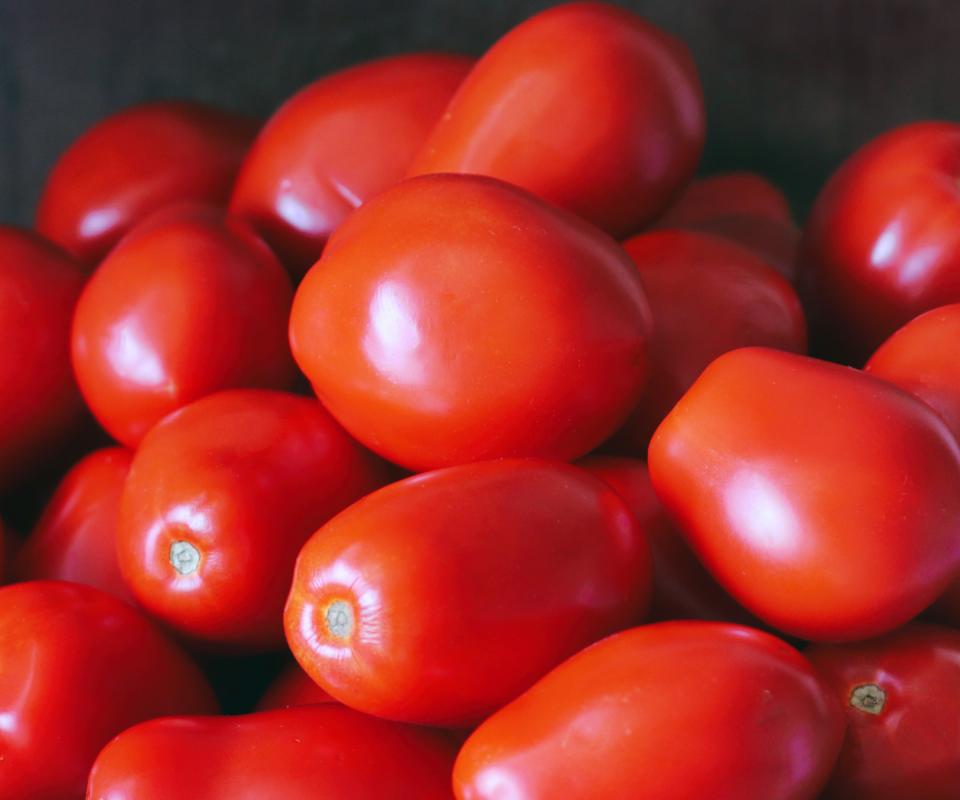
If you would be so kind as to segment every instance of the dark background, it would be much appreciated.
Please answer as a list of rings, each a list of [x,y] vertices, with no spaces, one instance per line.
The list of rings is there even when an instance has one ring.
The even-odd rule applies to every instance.
[[[371,56],[422,48],[441,48],[479,53],[511,24],[552,3],[547,0],[489,0],[469,3],[447,0],[79,0],[0,0],[0,221],[28,223],[45,176],[61,149],[95,120],[126,105],[146,99],[187,97],[266,115],[298,87],[331,70]],[[960,118],[960,1],[944,0],[624,0],[626,4],[687,41],[700,67],[708,104],[708,142],[703,171],[742,166],[763,171],[785,187],[801,217],[825,176],[854,147],[883,129],[914,118]]]

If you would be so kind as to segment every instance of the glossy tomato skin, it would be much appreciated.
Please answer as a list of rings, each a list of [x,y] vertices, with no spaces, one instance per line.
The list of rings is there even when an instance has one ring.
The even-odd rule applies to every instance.
[[[141,223],[112,251],[87,284],[77,305],[72,337],[72,360],[86,402],[105,429],[121,443],[135,447],[150,428],[167,414],[200,397],[220,389],[242,386],[286,388],[293,382],[295,369],[286,339],[286,327],[293,291],[282,265],[245,223],[225,217],[216,209],[187,205],[167,209]]]
[[[197,666],[134,609],[105,593],[83,585],[56,581],[33,581],[0,588],[0,649],[4,654],[0,673],[0,704],[5,722],[0,737],[0,755],[4,765],[0,775],[0,797],[4,800],[58,800],[82,795],[87,774],[100,748],[113,736],[136,722],[167,714],[215,713],[217,702]]]
[[[649,447],[649,469],[657,494],[709,571],[742,604],[772,626],[799,637],[819,641],[852,641],[888,632],[917,615],[945,589],[960,564],[960,449],[941,419],[923,403],[890,384],[854,369],[763,348],[746,348],[723,355],[711,364],[658,428]]]
[[[450,775],[454,752],[439,734],[366,716],[346,708],[330,705],[294,708],[230,717],[183,717],[155,720],[134,727],[115,738],[100,754],[91,772],[87,790],[87,800],[180,800],[187,797],[209,800],[314,798],[322,800],[451,800]]]
[[[507,33],[481,59],[466,78],[411,167],[410,175],[451,172],[487,175],[505,180],[579,215],[618,237],[632,233],[657,216],[695,171],[703,147],[705,124],[702,92],[696,68],[685,45],[629,11],[600,3],[565,3],[536,15]]]
[[[572,657],[476,729],[460,752],[454,770],[454,789],[459,800],[554,797],[569,800],[616,800],[643,796],[646,800],[688,800],[692,798],[788,800],[813,800],[827,778],[841,745],[844,727],[841,709],[803,657],[787,644],[766,633],[744,627],[717,623],[684,621],[659,623],[618,633]]]
[[[284,667],[275,680],[270,684],[257,705],[257,711],[265,711],[298,706],[334,703],[337,702],[311,678],[305,673],[298,663],[294,662]]]
[[[651,582],[648,545],[622,500],[605,483],[570,465],[536,459],[506,459],[438,470],[393,484],[355,504],[319,530],[301,550],[284,618],[288,644],[305,671],[336,699],[361,711],[396,720],[461,727],[474,723],[519,694],[552,667],[584,645],[637,620],[647,609]]]
[[[823,798],[841,800],[954,800],[960,787],[960,632],[933,625],[914,623],[881,638],[857,644],[810,647],[806,654],[825,681],[832,686],[846,713],[848,723],[846,741]]]
[[[649,312],[639,277],[626,254],[599,230],[502,182],[477,176],[435,175],[407,180],[370,201],[340,227],[297,291],[289,326],[294,356],[326,406],[356,438],[390,460],[417,471],[504,456],[539,456],[565,460],[582,456],[610,435],[634,406],[645,378]]]
[[[255,120],[198,103],[181,101],[162,101],[133,106],[103,119],[77,139],[61,156],[46,182],[36,214],[36,228],[92,269],[136,223],[169,204],[188,201],[225,205],[242,159],[260,124]]]
[[[94,451],[82,459],[63,477],[32,532],[20,549],[15,562],[15,573],[20,580],[55,579],[78,582],[95,587],[128,602],[132,602],[132,596],[121,576],[116,554],[116,535],[120,501],[124,483],[133,456],[132,451],[117,446]]]
[[[469,57],[440,53],[417,53],[387,57],[352,67],[317,80],[291,97],[267,122],[244,161],[230,203],[230,211],[248,219],[278,253],[294,274],[300,277],[319,257],[326,240],[339,224],[363,202],[400,180],[473,62]]]
[[[869,142],[846,161],[829,180],[818,197],[807,224],[803,249],[803,276],[812,305],[817,307],[822,334],[838,353],[858,363],[899,327],[926,310],[960,300],[960,198],[955,185],[960,171],[960,124],[925,122],[901,126]]]
[[[758,217],[785,224],[792,224],[793,220],[788,201],[782,192],[762,175],[749,172],[728,172],[702,177],[691,181],[682,192],[657,220],[658,227],[682,228],[695,227],[701,223],[729,216]]]
[[[134,457],[122,496],[118,536],[120,570],[139,603],[168,626],[199,642],[230,649],[268,649],[283,643],[282,610],[298,550],[315,529],[343,508],[380,484],[380,464],[355,444],[315,399],[264,390],[229,390],[205,397],[163,420],[147,435]]]

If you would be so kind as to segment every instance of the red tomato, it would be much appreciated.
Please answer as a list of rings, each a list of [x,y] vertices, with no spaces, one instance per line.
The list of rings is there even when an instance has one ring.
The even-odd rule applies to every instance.
[[[771,625],[802,638],[824,641],[857,640],[887,632],[912,618],[934,600],[960,568],[960,448],[936,413],[902,390],[857,370],[778,351],[749,347],[723,355],[706,370],[656,431],[649,449],[650,474],[658,496],[711,573],[741,603]]]
[[[237,648],[262,649],[282,643],[282,610],[297,553],[310,534],[337,512],[380,484],[379,466],[349,438],[315,399],[264,390],[229,390],[201,399],[163,420],[145,438],[134,458],[122,497],[118,537],[120,569],[139,603],[169,626],[196,640]]]
[[[791,285],[749,250],[713,235],[672,229],[641,234],[623,244],[637,267],[653,313],[653,331],[650,347],[650,374],[640,402],[619,436],[637,451],[644,452],[655,428],[704,369],[720,354],[742,346],[759,345],[801,353],[806,347],[806,325],[800,301]]]
[[[473,62],[465,56],[434,53],[419,53],[389,57],[356,66],[315,81],[292,97],[274,114],[255,142],[241,169],[230,205],[231,211],[249,219],[281,256],[296,275],[301,275],[318,259],[327,238],[351,212],[369,198],[400,180]]]
[[[657,220],[657,226],[687,228],[728,216],[760,218],[792,226],[793,220],[788,201],[781,191],[762,175],[749,172],[730,172],[717,174],[693,180]]]
[[[202,396],[221,389],[240,386],[288,387],[295,373],[285,332],[293,293],[287,275],[275,257],[245,223],[225,218],[221,212],[201,207],[183,206],[162,211],[135,228],[111,253],[89,281],[78,303],[73,328],[73,362],[80,388],[92,411],[109,433],[127,446],[135,446],[152,426],[170,412]]]
[[[70,322],[84,281],[83,272],[68,256],[34,233],[0,225],[0,324],[3,330],[0,348],[0,490],[23,478],[38,461],[49,458],[52,451],[60,448],[81,416],[82,404],[71,371],[69,353]]]
[[[814,646],[806,654],[816,669],[831,686],[845,708],[848,724],[846,740],[823,798],[851,800],[956,800],[960,786],[960,632],[931,625],[912,624],[880,639],[853,645]]]
[[[171,203],[186,201],[225,204],[242,159],[259,126],[257,121],[194,102],[166,101],[133,106],[100,121],[73,143],[56,164],[45,185],[36,216],[37,229],[72,253],[89,267],[96,265],[129,229],[150,214]]]
[[[301,669],[298,663],[294,662],[285,667],[264,693],[257,705],[257,711],[264,711],[290,707],[331,703],[337,702]]]
[[[790,646],[766,633],[739,626],[702,622],[667,622],[618,633],[574,656],[480,726],[463,747],[454,768],[454,787],[459,800],[518,798],[562,798],[566,800],[608,800],[641,797],[645,800],[745,800],[813,800],[826,780],[841,745],[844,727],[841,710],[805,659]]]
[[[85,779],[97,753],[109,739],[132,724],[165,714],[215,713],[216,701],[202,674],[186,655],[129,606],[99,590],[77,584],[55,581],[33,581],[0,588],[0,651],[3,655],[0,670],[0,796],[6,800],[60,800],[82,796]]]
[[[86,456],[67,473],[52,496],[36,526],[19,551],[14,568],[19,579],[60,579],[90,585],[129,602],[133,599],[121,576],[116,555],[116,533],[121,493],[132,457],[132,451],[115,447],[99,450]]]
[[[729,215],[699,222],[689,228],[722,237],[745,247],[753,252],[785,278],[792,282],[796,277],[801,235],[799,228],[792,223],[786,223],[759,216],[737,215]]]
[[[231,717],[184,717],[155,720],[136,726],[116,737],[99,755],[90,775],[86,797],[90,800],[177,800],[188,798],[207,800],[237,800],[242,797],[263,800],[386,800],[451,800],[450,775],[453,758],[452,748],[436,733],[377,719],[340,707],[327,705],[295,708]]]
[[[503,179],[581,216],[618,237],[629,234],[656,217],[695,171],[703,147],[705,127],[702,91],[695,66],[684,44],[627,10],[600,3],[567,3],[540,13],[509,32],[484,55],[465,80],[413,164],[410,174],[449,172],[481,174]]]
[[[892,332],[922,311],[960,300],[960,196],[955,188],[960,170],[960,124],[929,122],[903,126],[883,135],[864,146],[841,166],[822,190],[811,213],[805,235],[803,261],[812,304],[817,306],[824,331],[850,358],[864,358]]]
[[[647,608],[651,581],[648,545],[621,498],[601,481],[570,465],[533,459],[508,459],[449,468],[407,479],[372,494],[333,519],[309,540],[299,556],[285,615],[286,638],[305,671],[336,699],[361,711],[404,721],[459,726],[479,720],[510,700],[567,656],[603,635],[636,621]]]
[[[580,457],[608,437],[634,407],[646,374],[649,312],[637,271],[617,244],[591,226],[499,181],[473,176],[439,175],[408,180],[378,196],[349,218],[332,238],[320,262],[306,276],[295,297],[289,330],[294,356],[327,407],[353,435],[388,459],[417,470],[504,456]]]

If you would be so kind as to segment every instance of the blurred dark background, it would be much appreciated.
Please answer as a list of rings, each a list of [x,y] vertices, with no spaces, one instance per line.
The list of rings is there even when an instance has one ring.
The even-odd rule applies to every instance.
[[[59,152],[96,119],[145,98],[187,97],[266,115],[298,87],[333,69],[373,56],[423,48],[439,48],[479,53],[514,23],[553,3],[548,0],[313,0],[0,0],[0,221],[29,223],[43,180]],[[898,123],[921,118],[960,118],[960,3],[955,0],[626,0],[622,2],[688,42],[700,67],[708,104],[708,144],[702,171],[748,167],[765,173],[785,187],[801,218],[821,182],[844,156],[869,137]]]

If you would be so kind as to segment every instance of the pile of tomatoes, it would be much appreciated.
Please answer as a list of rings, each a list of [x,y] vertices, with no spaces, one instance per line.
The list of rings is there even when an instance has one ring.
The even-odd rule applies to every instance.
[[[551,7],[509,32],[478,60],[433,52],[387,57],[322,78],[287,100],[266,124],[194,103],[158,102],[127,109],[96,124],[61,156],[44,188],[33,231],[0,227],[0,471],[7,585],[0,589],[0,800],[219,800],[253,798],[528,800],[957,800],[960,780],[960,125],[930,122],[897,128],[863,147],[826,184],[802,233],[780,191],[759,175],[734,173],[694,179],[706,132],[701,84],[685,45],[630,12],[600,3]],[[277,679],[239,715],[219,715],[223,694],[287,652]],[[38,516],[30,498],[48,496]]]

